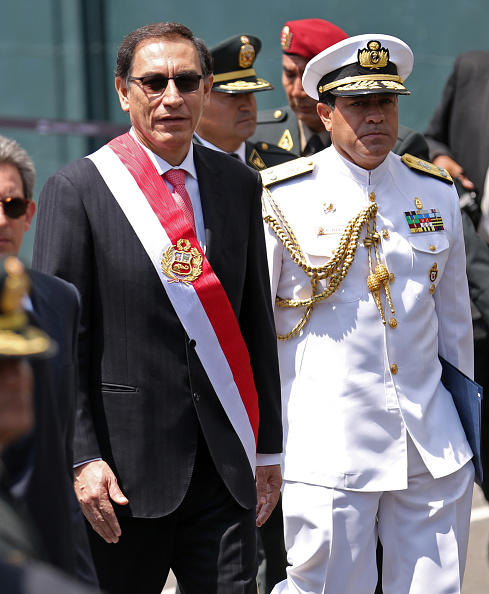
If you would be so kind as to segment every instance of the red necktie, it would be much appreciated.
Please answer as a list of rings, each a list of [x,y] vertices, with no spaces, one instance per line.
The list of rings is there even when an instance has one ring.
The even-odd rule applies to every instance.
[[[182,169],[171,169],[163,174],[164,179],[170,183],[173,187],[172,195],[179,206],[190,223],[195,233],[196,231],[193,209],[190,197],[187,192],[185,185],[185,171]]]

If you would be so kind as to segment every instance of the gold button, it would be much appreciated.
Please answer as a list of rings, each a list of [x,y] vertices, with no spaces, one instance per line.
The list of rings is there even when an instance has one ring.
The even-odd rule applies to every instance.
[[[266,143],[261,143],[261,146],[262,150],[268,150],[268,144]]]
[[[389,237],[389,233],[387,229],[383,229],[381,233],[383,238],[386,239],[390,238]]]
[[[396,374],[398,373],[398,366],[396,364],[392,364],[390,367],[391,373],[395,375]]]
[[[376,198],[376,196],[374,192],[371,192],[369,196],[369,198],[371,202],[375,202]]]
[[[394,282],[395,278],[395,277],[394,273],[390,273],[389,276],[389,283],[392,284]]]
[[[432,244],[429,247],[430,251],[434,252],[436,250],[436,246]]]
[[[432,284],[429,289],[430,293],[431,294],[433,295],[435,291],[435,287],[436,288],[434,284]]]
[[[397,320],[394,318],[390,318],[389,320],[389,324],[391,328],[396,328],[398,324]]]
[[[276,110],[273,115],[274,118],[277,119],[281,117],[282,115],[282,111],[280,110]]]

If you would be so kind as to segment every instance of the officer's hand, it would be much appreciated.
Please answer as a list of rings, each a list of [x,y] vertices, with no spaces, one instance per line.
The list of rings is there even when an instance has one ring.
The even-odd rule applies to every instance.
[[[258,502],[256,510],[256,524],[259,528],[267,520],[278,501],[282,482],[281,469],[279,464],[267,466],[258,466],[256,469],[256,474],[257,496]]]
[[[446,155],[439,155],[433,160],[433,164],[440,167],[446,169],[452,178],[458,178],[461,182],[464,188],[468,190],[473,190],[474,186],[473,182],[468,179],[465,174],[462,167],[455,161],[450,157]]]
[[[118,486],[116,477],[106,462],[100,460],[89,462],[76,468],[74,472],[75,480],[75,491],[83,512],[95,531],[108,543],[117,543],[121,534],[121,529],[110,500],[120,505],[125,505],[129,502]]]

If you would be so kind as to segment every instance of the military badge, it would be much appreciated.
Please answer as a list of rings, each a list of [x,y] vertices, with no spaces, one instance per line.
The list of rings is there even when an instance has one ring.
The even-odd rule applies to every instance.
[[[243,44],[240,49],[239,58],[239,64],[241,68],[250,68],[255,60],[255,51],[254,47],[250,43],[248,37],[244,36],[241,36],[241,41]]]
[[[165,275],[169,277],[169,282],[181,282],[187,285],[197,279],[202,272],[202,265],[203,257],[200,253],[197,248],[192,248],[189,240],[185,239],[179,239],[176,244],[169,247],[164,253],[161,259],[161,268]]]
[[[389,50],[381,47],[381,44],[377,41],[373,40],[367,43],[367,49],[358,50],[358,63],[362,68],[375,69],[383,68],[387,66],[389,61]]]
[[[283,149],[289,151],[293,148],[293,140],[290,131],[286,129],[283,134],[278,143],[278,146]]]
[[[282,30],[280,38],[281,46],[283,50],[289,50],[292,42],[293,34],[290,30],[289,26],[285,25]]]
[[[432,283],[436,281],[438,274],[437,263],[434,263],[430,270],[429,274],[429,278]]]
[[[248,160],[258,171],[263,170],[267,167],[265,163],[254,147],[248,159]]]

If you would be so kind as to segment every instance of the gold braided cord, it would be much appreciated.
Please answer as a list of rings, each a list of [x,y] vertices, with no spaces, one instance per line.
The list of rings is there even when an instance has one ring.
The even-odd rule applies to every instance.
[[[375,202],[364,209],[348,223],[333,256],[325,265],[317,267],[309,265],[306,260],[295,235],[279,206],[273,199],[269,190],[265,188],[269,202],[277,218],[267,214],[264,217],[265,222],[269,225],[290,255],[292,259],[311,278],[311,298],[296,300],[276,297],[276,305],[283,307],[306,307],[306,311],[299,322],[289,333],[276,336],[280,340],[287,340],[298,334],[309,318],[316,303],[324,300],[331,296],[339,287],[346,276],[355,256],[363,226],[367,223],[367,235],[363,243],[372,245],[377,243],[379,239],[374,223],[372,231],[368,222],[375,219],[378,207]],[[318,281],[330,278],[326,287],[321,293],[316,294]]]

